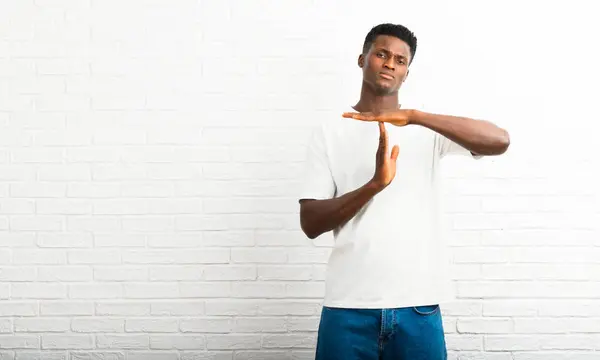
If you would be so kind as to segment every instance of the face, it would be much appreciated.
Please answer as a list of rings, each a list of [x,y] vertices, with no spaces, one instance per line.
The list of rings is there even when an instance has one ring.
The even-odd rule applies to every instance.
[[[376,38],[368,52],[360,55],[358,63],[363,72],[363,81],[369,85],[379,94],[389,94],[397,92],[408,75],[408,66],[410,59],[410,48],[407,43],[393,36],[381,35]]]

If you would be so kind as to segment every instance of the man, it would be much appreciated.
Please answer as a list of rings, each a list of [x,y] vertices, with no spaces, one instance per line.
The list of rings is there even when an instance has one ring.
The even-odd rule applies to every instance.
[[[319,326],[316,353],[316,360],[420,360],[439,360],[448,358],[439,304],[451,299],[449,288],[451,282],[447,275],[444,239],[439,235],[438,192],[439,161],[448,154],[464,154],[473,158],[504,153],[509,145],[508,133],[490,122],[455,116],[432,114],[416,109],[405,109],[399,104],[398,90],[406,78],[417,47],[417,38],[403,25],[382,24],[373,28],[367,35],[357,63],[364,74],[359,102],[338,118],[324,124],[315,132],[309,147],[306,177],[300,203],[300,227],[311,240],[332,230],[336,241],[327,267],[326,292]],[[388,142],[395,144],[390,151]]]

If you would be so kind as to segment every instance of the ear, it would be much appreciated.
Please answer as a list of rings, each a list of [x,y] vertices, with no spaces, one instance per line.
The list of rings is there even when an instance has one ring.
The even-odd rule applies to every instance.
[[[363,68],[364,64],[364,55],[362,54],[360,54],[358,58],[358,66],[361,68]]]

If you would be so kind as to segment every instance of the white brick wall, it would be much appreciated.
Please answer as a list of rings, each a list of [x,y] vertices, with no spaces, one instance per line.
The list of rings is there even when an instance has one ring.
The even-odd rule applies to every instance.
[[[337,116],[359,96],[360,73],[355,64],[366,32],[377,23],[389,21],[407,24],[421,40],[412,72],[401,95],[436,110],[489,119],[510,130],[513,144],[508,154],[476,163],[459,159],[446,161],[447,220],[458,300],[443,308],[451,360],[484,360],[596,359],[600,357],[600,254],[597,150],[593,142],[597,131],[596,86],[598,78],[594,10],[583,8],[584,2],[568,2],[568,8],[546,2],[384,1],[372,6],[362,2],[246,0],[4,0],[0,2],[0,304],[0,360],[66,359],[75,360],[192,360],[311,359],[331,239],[328,235],[311,242],[299,230],[296,197],[309,127],[327,116]]]

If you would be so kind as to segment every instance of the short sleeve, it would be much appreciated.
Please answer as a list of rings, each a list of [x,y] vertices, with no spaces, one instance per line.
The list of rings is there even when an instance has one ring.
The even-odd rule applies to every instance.
[[[330,166],[329,156],[328,156],[326,139],[323,126],[319,126],[312,132],[307,149],[306,163],[303,171],[300,195],[300,199],[329,199],[334,197],[336,190],[335,184]]]
[[[477,155],[472,153],[467,149],[459,144],[444,136],[436,132],[435,135],[435,143],[436,149],[441,159],[447,155],[458,155],[467,156],[471,157],[475,159],[479,159],[483,157],[483,155]]]

